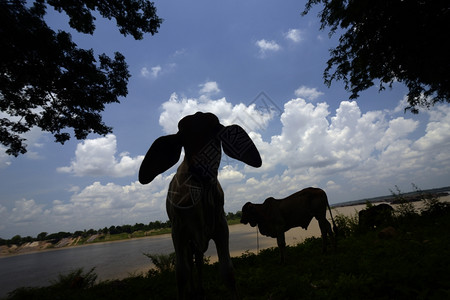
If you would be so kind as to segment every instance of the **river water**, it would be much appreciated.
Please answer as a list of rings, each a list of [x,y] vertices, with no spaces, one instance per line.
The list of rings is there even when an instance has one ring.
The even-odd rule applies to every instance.
[[[33,253],[0,258],[0,297],[4,297],[6,293],[16,288],[23,286],[40,286],[49,285],[50,281],[58,279],[58,274],[66,274],[74,270],[81,268],[86,272],[95,266],[95,272],[100,280],[122,278],[136,272],[151,268],[151,260],[141,253],[167,253],[174,252],[170,235],[164,235],[157,238],[145,238],[126,241],[107,243],[101,243],[84,246],[74,247],[49,251],[42,251]]]

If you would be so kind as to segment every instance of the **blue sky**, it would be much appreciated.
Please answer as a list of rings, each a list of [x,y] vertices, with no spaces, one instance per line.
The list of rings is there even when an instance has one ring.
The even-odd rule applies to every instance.
[[[225,126],[236,122],[244,127],[254,141],[262,156],[263,166],[256,170],[224,156],[218,177],[225,191],[225,211],[237,212],[248,201],[259,203],[269,196],[283,197],[308,186],[321,187],[328,193],[330,204],[389,194],[396,184],[405,192],[412,190],[411,182],[423,189],[450,185],[450,106],[438,105],[417,115],[404,113],[406,89],[402,84],[395,84],[393,89],[379,93],[376,87],[362,93],[356,101],[351,101],[341,82],[334,82],[329,89],[323,82],[322,74],[329,56],[329,49],[336,46],[338,35],[329,39],[327,31],[321,31],[316,8],[303,18],[304,1],[155,1],[159,15],[164,21],[158,33],[138,41],[120,35],[114,22],[98,18],[96,32],[92,37],[72,32],[74,40],[83,48],[93,48],[96,54],[120,52],[125,55],[131,75],[128,96],[119,103],[108,106],[103,114],[106,124],[113,127],[114,133],[104,137],[90,135],[86,141],[71,140],[64,145],[54,143],[52,136],[35,128],[25,136],[28,140],[28,154],[16,158],[8,156],[0,148],[0,238],[10,238],[15,234],[35,236],[41,232],[73,231],[93,228],[97,229],[116,225],[142,223],[158,220],[166,221],[165,200],[168,184],[178,164],[145,186],[137,183],[137,172],[144,155],[153,141],[160,136],[176,132],[178,119],[198,111],[214,112]],[[65,16],[50,11],[46,19],[53,28],[69,30]]]

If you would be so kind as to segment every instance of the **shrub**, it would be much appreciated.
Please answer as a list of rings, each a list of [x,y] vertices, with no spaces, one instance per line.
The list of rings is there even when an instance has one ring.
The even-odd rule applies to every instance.
[[[334,217],[339,236],[343,237],[347,237],[351,236],[357,232],[359,227],[358,224],[358,215],[355,210],[355,214],[350,216],[346,216],[342,214],[339,213]]]
[[[431,217],[442,216],[446,214],[450,211],[450,207],[449,203],[440,201],[439,198],[431,194],[424,194],[422,199],[423,203],[423,208],[421,212],[422,215],[425,216]]]
[[[417,212],[412,202],[407,199],[403,194],[397,185],[395,185],[395,187],[396,191],[390,190],[390,191],[394,198],[394,203],[398,203],[399,204],[397,208],[395,209],[395,213],[396,217],[401,218],[411,218],[417,215]]]
[[[157,270],[158,271],[162,273],[162,272],[173,271],[175,268],[175,261],[176,257],[174,251],[173,253],[167,254],[158,254],[142,253],[146,256],[151,259],[152,262],[155,266]]]
[[[83,268],[77,269],[65,275],[59,274],[57,280],[51,281],[52,287],[59,289],[84,289],[93,287],[97,278],[97,274],[94,272],[95,268],[94,266],[91,270],[86,273],[83,273]]]

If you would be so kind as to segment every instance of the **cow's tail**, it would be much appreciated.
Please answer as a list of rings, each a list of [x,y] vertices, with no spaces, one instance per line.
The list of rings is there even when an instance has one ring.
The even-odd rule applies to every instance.
[[[335,236],[337,236],[338,231],[338,227],[337,227],[332,215],[332,212],[327,198],[327,205],[331,218],[333,226],[333,231]]]

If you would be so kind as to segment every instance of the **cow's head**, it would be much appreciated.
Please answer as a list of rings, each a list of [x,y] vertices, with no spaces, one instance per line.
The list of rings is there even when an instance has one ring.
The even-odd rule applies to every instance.
[[[144,158],[139,171],[139,179],[140,183],[145,184],[149,183],[158,175],[166,171],[178,162],[183,147],[185,151],[185,160],[191,173],[195,174],[198,178],[207,179],[212,179],[217,177],[221,156],[221,150],[230,157],[241,161],[253,167],[260,167],[262,163],[260,155],[255,145],[243,128],[236,124],[227,126],[220,124],[218,117],[211,113],[205,113],[199,112],[185,117],[179,121],[178,126],[179,131],[175,134],[172,134],[160,137],[154,141]]]
[[[240,222],[244,224],[248,224],[248,223],[253,227],[255,227],[258,223],[258,215],[256,210],[255,205],[250,202],[248,202],[243,206],[242,211],[242,216]]]

